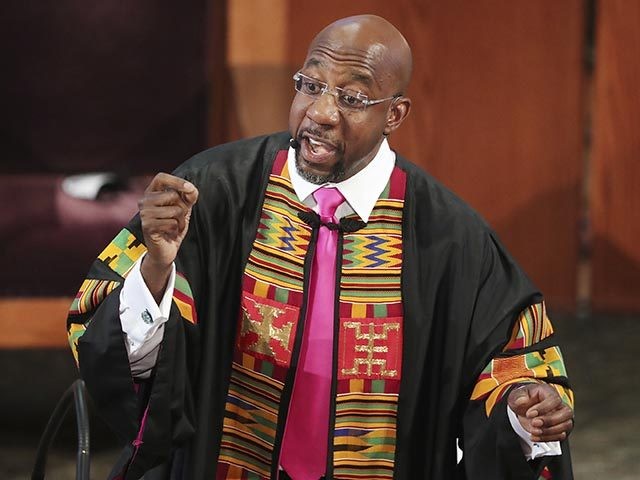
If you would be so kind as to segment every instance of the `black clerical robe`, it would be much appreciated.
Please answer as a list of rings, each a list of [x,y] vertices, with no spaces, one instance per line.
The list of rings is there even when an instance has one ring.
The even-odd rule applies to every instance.
[[[194,208],[188,233],[175,264],[187,286],[178,286],[153,374],[148,381],[133,381],[118,312],[121,282],[135,256],[129,253],[144,249],[139,218],[135,217],[112,245],[95,261],[71,309],[68,322],[70,341],[82,375],[101,415],[128,445],[112,475],[135,479],[156,466],[156,478],[214,479],[219,449],[235,339],[243,271],[258,228],[266,183],[276,155],[289,147],[289,134],[282,133],[218,146],[196,155],[174,172],[198,186],[201,195]],[[506,393],[492,397],[492,408],[487,408],[487,395],[476,395],[480,378],[491,378],[491,359],[537,353],[553,345],[553,334],[549,332],[531,345],[517,343],[516,327],[522,312],[543,299],[482,219],[462,201],[417,167],[398,155],[397,166],[407,174],[402,223],[403,248],[402,291],[404,318],[402,353],[402,377],[399,391],[394,479],[536,479],[550,472],[555,480],[572,478],[567,441],[562,442],[563,455],[527,462],[506,414]],[[544,380],[567,387],[564,375],[551,373]],[[463,462],[456,463],[456,438],[464,452]]]

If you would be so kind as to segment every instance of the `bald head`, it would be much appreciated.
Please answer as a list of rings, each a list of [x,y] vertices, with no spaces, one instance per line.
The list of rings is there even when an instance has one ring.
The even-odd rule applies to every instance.
[[[371,15],[361,15],[336,21],[321,31],[312,41],[303,66],[294,78],[296,91],[289,114],[289,128],[298,145],[296,152],[296,166],[298,173],[312,183],[340,182],[356,174],[372,161],[385,139],[401,125],[410,111],[411,101],[405,94],[411,73],[412,60],[410,48],[401,33],[385,19]]]
[[[329,51],[339,58],[343,52],[358,52],[364,66],[373,68],[375,72],[375,81],[384,87],[392,87],[393,94],[405,92],[411,76],[412,66],[412,57],[411,50],[406,40],[396,27],[382,17],[371,15],[359,15],[338,20],[325,28],[313,39],[308,50],[307,61],[313,57],[314,52],[320,52],[325,53]]]

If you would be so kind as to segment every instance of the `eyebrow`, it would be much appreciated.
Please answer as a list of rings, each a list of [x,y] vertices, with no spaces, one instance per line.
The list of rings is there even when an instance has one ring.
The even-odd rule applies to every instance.
[[[305,67],[320,66],[320,67],[324,66],[324,62],[323,62],[320,60],[313,57],[310,57],[305,64]]]
[[[374,84],[374,79],[369,75],[364,73],[356,72],[351,73],[351,79],[356,82],[362,83],[369,88]],[[325,63],[320,59],[314,57],[310,57],[305,63],[304,67],[325,67]]]
[[[362,73],[354,72],[351,76],[354,81],[362,83],[366,86],[370,88],[373,83],[373,79],[368,75]]]

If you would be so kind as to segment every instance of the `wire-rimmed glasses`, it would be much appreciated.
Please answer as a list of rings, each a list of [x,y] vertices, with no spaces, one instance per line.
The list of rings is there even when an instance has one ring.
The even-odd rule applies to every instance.
[[[365,110],[368,106],[373,105],[397,98],[402,94],[397,94],[393,96],[381,99],[369,99],[367,95],[354,90],[337,87],[330,89],[327,83],[297,72],[293,77],[294,83],[294,87],[296,91],[313,98],[317,98],[326,93],[333,95],[336,99],[336,104],[341,110],[355,112],[360,112]]]

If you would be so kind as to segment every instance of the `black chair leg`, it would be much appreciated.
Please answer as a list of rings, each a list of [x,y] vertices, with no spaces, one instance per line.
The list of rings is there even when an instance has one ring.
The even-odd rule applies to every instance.
[[[71,405],[72,397],[75,405],[78,444],[77,449],[76,480],[89,480],[90,472],[90,435],[88,411],[86,397],[86,389],[83,381],[78,378],[65,392],[56,406],[47,424],[39,442],[31,478],[35,480],[44,480],[48,452],[59,429]]]

